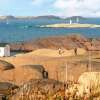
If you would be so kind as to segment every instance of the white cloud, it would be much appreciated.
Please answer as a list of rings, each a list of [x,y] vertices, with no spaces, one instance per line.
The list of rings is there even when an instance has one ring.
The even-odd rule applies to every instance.
[[[60,15],[65,16],[77,16],[75,15],[82,16],[96,16],[94,17],[98,16],[96,17],[100,16],[100,0],[56,0],[53,5],[54,7],[55,8],[59,11]]]
[[[44,0],[32,0],[32,5],[36,5],[37,6],[41,5],[46,1]]]

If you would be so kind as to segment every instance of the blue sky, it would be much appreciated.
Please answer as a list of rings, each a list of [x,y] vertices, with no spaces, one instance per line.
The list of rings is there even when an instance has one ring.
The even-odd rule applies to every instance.
[[[33,16],[31,15],[35,16],[42,15],[54,14],[55,10],[54,12],[54,8],[53,10],[51,4],[54,0],[50,0],[48,1],[50,2],[46,2],[49,0],[3,0],[4,1],[0,0],[0,15],[8,15],[23,16]]]
[[[68,16],[77,16],[94,17],[100,17],[100,0],[0,0],[0,15],[6,15],[23,16],[31,16],[48,15],[53,15],[66,16],[70,17]]]

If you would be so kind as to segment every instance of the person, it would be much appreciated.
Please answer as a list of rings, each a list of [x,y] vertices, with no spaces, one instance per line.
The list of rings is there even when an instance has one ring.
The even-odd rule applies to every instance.
[[[59,49],[59,55],[61,55],[62,54],[61,49],[60,47]]]
[[[48,72],[47,71],[43,71],[43,78],[48,79]]]
[[[89,71],[89,64],[87,62],[86,69],[87,67],[87,71]]]
[[[74,51],[75,55],[77,55],[77,48],[75,48]]]
[[[2,96],[2,100],[8,100],[7,96],[3,95],[5,96]]]

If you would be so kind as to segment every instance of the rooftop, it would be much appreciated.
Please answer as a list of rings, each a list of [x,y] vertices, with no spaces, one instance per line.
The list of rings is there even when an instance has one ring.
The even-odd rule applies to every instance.
[[[0,47],[4,47],[9,43],[0,43]]]

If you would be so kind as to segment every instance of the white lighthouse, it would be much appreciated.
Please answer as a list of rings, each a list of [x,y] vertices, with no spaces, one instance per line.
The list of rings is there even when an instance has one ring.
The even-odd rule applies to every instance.
[[[79,23],[79,18],[77,16],[76,21],[76,23]]]
[[[72,24],[72,20],[70,18],[70,24]]]

